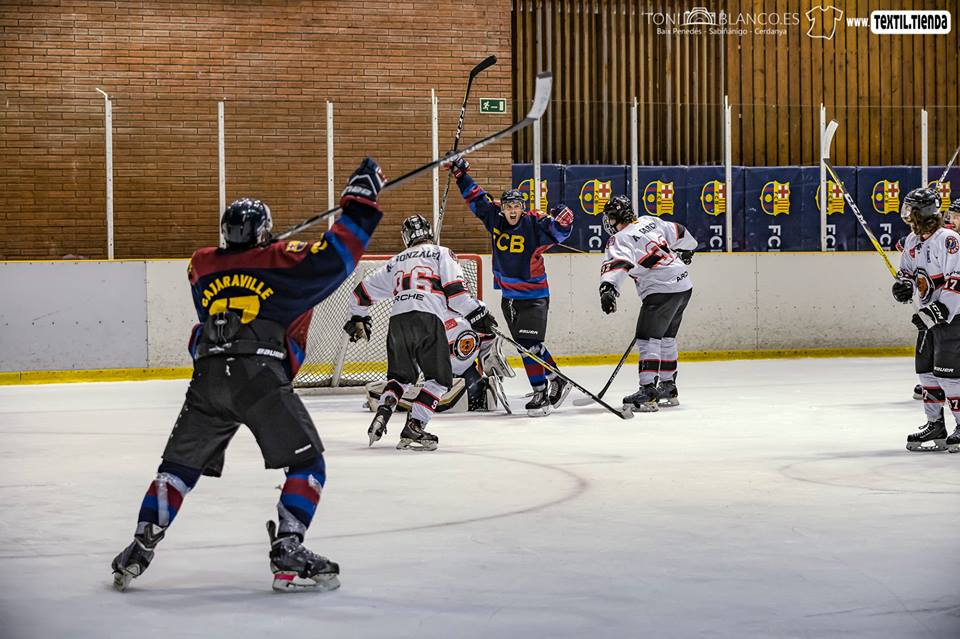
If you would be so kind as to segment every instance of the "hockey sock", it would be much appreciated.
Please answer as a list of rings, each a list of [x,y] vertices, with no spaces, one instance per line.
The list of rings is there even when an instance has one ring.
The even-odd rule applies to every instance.
[[[546,369],[542,365],[526,354],[522,354],[522,359],[529,382],[534,390],[541,390],[545,388],[547,383]],[[553,365],[552,359],[546,349],[543,342],[522,339],[517,342],[534,355],[544,360]],[[547,358],[541,354],[546,352]]]
[[[960,424],[960,379],[936,377],[935,380],[939,385],[945,397],[946,402],[949,409]],[[924,384],[924,406],[927,407],[927,398],[932,393],[926,388],[927,384]]]
[[[923,389],[923,404],[926,417],[928,421],[935,421],[943,418],[943,405],[947,398],[944,388],[941,385],[941,381],[950,381],[937,379],[932,373],[919,374],[919,380]]]
[[[678,356],[677,343],[675,338],[666,337],[661,339],[661,360],[659,370],[659,376],[662,381],[670,381],[674,380],[677,368],[677,362]]]
[[[325,463],[322,453],[317,458],[306,464],[291,467],[286,470],[286,481],[283,486],[280,499],[277,508],[280,521],[278,535],[297,535],[301,541],[314,516],[326,478]]]
[[[143,499],[138,518],[138,532],[142,531],[148,524],[155,524],[165,528],[171,524],[180,508],[184,497],[196,484],[202,471],[198,469],[191,468],[167,461],[163,461],[158,468],[156,477],[151,483]]]
[[[411,409],[411,414],[413,418],[418,420],[425,424],[430,421],[441,399],[448,388],[431,379],[425,380],[419,393],[413,401]]]
[[[660,371],[661,365],[661,341],[659,338],[639,339],[640,346],[639,377],[639,384],[642,386],[653,383]]]
[[[398,404],[405,391],[404,385],[395,380],[391,379],[387,383],[379,399],[378,405],[383,406],[387,397],[393,397],[395,402]]]

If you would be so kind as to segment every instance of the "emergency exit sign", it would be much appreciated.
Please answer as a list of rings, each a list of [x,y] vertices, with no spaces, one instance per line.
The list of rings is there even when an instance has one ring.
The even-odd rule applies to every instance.
[[[480,113],[491,114],[502,114],[506,112],[506,99],[502,98],[480,98]]]

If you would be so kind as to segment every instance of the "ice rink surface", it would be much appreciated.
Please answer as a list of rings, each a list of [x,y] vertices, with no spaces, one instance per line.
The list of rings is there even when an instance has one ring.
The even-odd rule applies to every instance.
[[[131,539],[139,506],[180,405],[186,381],[0,387],[0,637],[8,638],[214,637],[497,637],[960,638],[960,455],[907,453],[903,440],[923,422],[920,403],[910,399],[913,361],[899,358],[754,361],[681,364],[681,406],[624,422],[596,407],[566,406],[544,420],[488,414],[439,416],[431,428],[441,439],[436,453],[396,452],[399,417],[382,443],[368,450],[365,431],[371,417],[356,396],[306,397],[327,448],[328,482],[306,543],[341,563],[343,588],[333,593],[278,594],[271,591],[264,521],[274,515],[283,473],[264,470],[253,437],[242,429],[229,450],[223,479],[203,478],[189,496],[149,570],[122,595],[111,588],[109,562]],[[567,369],[589,388],[599,388],[613,367]],[[617,398],[635,389],[636,367],[626,366],[609,396]],[[517,410],[527,383],[518,377],[508,384]]]

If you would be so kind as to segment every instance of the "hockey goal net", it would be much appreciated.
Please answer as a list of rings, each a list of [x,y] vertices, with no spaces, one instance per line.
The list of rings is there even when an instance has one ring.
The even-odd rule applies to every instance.
[[[296,388],[328,388],[361,386],[369,382],[386,379],[387,358],[386,339],[391,306],[391,301],[383,301],[371,307],[372,333],[369,341],[350,342],[342,328],[349,317],[349,306],[355,287],[367,274],[385,264],[393,256],[381,255],[366,255],[355,270],[331,296],[315,307],[308,336],[307,355],[294,381]],[[464,274],[467,287],[474,296],[482,300],[482,268],[480,255],[457,254]]]

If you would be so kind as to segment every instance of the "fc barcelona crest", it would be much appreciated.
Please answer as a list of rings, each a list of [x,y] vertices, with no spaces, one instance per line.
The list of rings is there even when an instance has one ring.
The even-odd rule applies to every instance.
[[[790,213],[790,182],[769,181],[763,186],[760,197],[761,207],[764,213],[774,216]]]
[[[899,181],[894,181],[880,180],[874,186],[871,199],[872,204],[875,211],[881,214],[899,213],[900,209],[900,186]]]
[[[844,213],[845,209],[845,201],[842,188],[837,183],[832,180],[827,180],[827,215],[838,214]],[[821,193],[819,185],[815,195],[816,206],[819,211],[821,207]]]
[[[597,179],[591,179],[584,183],[581,189],[579,199],[583,211],[590,215],[601,215],[605,205],[613,196],[612,181],[601,181]]]
[[[546,211],[548,207],[548,198],[547,194],[548,188],[548,181],[545,179],[541,179],[540,194],[540,202],[539,206],[533,206],[534,188],[534,184],[533,177],[520,182],[517,188],[521,193],[527,205],[527,210],[533,210]]]
[[[674,211],[674,183],[656,180],[646,185],[642,199],[644,208],[647,214],[656,216],[673,215]]]
[[[701,205],[704,212],[709,215],[716,216],[725,215],[727,208],[726,183],[719,180],[712,180],[705,183],[701,191],[700,198]]]
[[[951,186],[950,181],[945,180],[939,184],[938,192],[941,199],[940,210],[941,213],[945,213],[949,208],[951,201]],[[928,183],[928,187],[937,187],[937,181],[935,180]]]

